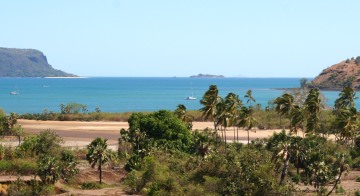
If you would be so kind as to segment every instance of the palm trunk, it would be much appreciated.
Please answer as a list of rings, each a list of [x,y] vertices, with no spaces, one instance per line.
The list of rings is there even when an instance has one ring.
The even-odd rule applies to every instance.
[[[99,172],[100,184],[102,184],[102,156],[100,156],[100,161],[99,168]]]
[[[238,143],[239,141],[239,136],[238,131],[239,133],[239,128],[237,127],[236,126],[237,135],[236,139]]]
[[[247,137],[248,135],[248,146],[249,144],[249,132],[250,130],[248,128],[247,133],[248,131]]]
[[[222,141],[225,141],[224,136],[223,128],[222,125],[220,131],[221,129],[221,135]]]
[[[280,180],[279,185],[282,185],[288,171],[289,162],[290,156],[287,155],[286,159],[284,163],[284,167],[282,171]]]
[[[297,156],[296,160],[297,164],[296,166],[297,174],[299,174],[299,158]]]
[[[236,128],[234,126],[234,132],[233,143],[237,140],[235,139],[236,137]]]

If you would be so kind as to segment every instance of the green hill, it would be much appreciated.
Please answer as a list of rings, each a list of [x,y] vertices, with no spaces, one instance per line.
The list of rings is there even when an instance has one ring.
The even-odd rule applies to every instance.
[[[76,75],[71,74],[55,69],[49,64],[48,64],[46,56],[41,52],[37,50],[31,49],[24,49],[4,48],[0,48],[0,77],[76,77]]]

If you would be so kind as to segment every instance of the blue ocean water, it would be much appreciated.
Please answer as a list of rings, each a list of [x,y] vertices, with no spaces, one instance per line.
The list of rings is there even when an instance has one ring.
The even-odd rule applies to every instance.
[[[283,90],[276,90],[280,88],[290,88],[299,87],[300,82],[300,78],[179,78],[175,77],[171,78],[132,78],[91,77],[89,78],[0,78],[0,108],[4,109],[7,113],[14,112],[21,114],[24,113],[41,113],[46,109],[49,111],[60,112],[59,104],[73,102],[84,104],[88,106],[89,111],[93,111],[97,106],[104,112],[150,111],[155,111],[161,109],[174,110],[178,104],[184,104],[188,110],[196,110],[202,107],[199,102],[205,92],[211,84],[217,85],[221,96],[225,97],[230,92],[237,93],[242,99],[247,90],[252,90],[257,104],[261,104],[264,108],[268,103],[268,101],[274,99],[282,94]],[[332,106],[339,92],[324,92],[328,104]],[[184,100],[184,98],[193,94],[198,100]],[[10,95],[10,91],[18,91],[19,95]]]

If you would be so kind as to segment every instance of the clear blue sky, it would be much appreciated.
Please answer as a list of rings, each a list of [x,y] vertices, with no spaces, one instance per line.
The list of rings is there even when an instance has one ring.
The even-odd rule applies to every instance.
[[[43,51],[54,68],[83,76],[188,76],[200,73],[221,74],[226,76],[265,77],[314,77],[327,67],[347,58],[360,56],[360,0],[305,0],[299,1],[277,0],[256,0],[252,1],[230,0],[41,0],[9,0],[0,2],[0,47],[21,48],[31,48]]]

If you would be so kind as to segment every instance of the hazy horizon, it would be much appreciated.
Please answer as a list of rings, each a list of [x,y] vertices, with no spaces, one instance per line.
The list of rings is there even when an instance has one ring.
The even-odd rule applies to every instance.
[[[3,19],[0,35],[2,39],[0,47],[13,48],[28,48],[40,50],[46,55],[49,62],[54,68],[81,76],[120,77],[187,77],[201,73],[206,74],[223,75],[227,77],[264,78],[313,78],[326,68],[348,58],[360,56],[360,38],[357,34],[360,29],[356,8],[360,6],[360,2],[354,0],[344,1],[315,1],[288,2],[279,0],[269,1],[253,1],[243,2],[235,0],[223,1],[209,0],[187,1],[175,1],[157,0],[151,1],[135,0],[72,1],[68,0],[42,1],[38,0],[28,1],[15,0],[2,2],[0,15]]]

